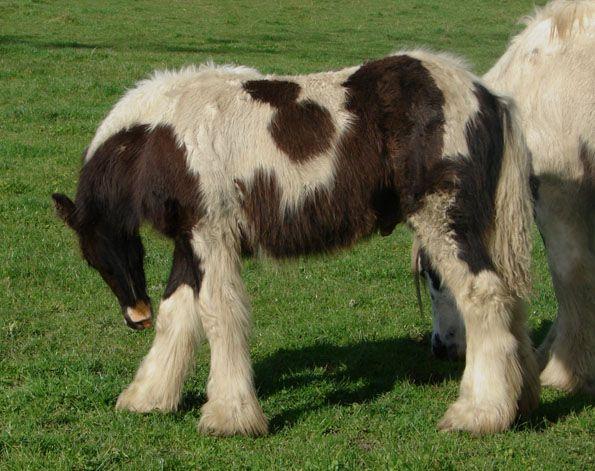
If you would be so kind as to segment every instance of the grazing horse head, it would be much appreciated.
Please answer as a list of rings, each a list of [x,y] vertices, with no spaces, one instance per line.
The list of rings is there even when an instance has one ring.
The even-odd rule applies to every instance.
[[[146,285],[143,263],[144,250],[139,233],[140,224],[145,220],[150,221],[157,230],[179,242],[181,253],[185,253],[189,232],[201,215],[198,191],[198,179],[186,170],[185,150],[177,144],[172,130],[165,126],[150,127],[140,125],[127,128],[110,136],[101,144],[87,151],[85,162],[81,171],[75,203],[63,194],[54,194],[53,198],[58,216],[77,233],[83,257],[101,275],[118,299],[128,326],[140,330],[151,326],[152,313]],[[165,290],[166,298],[182,280],[192,286],[197,284],[198,271],[194,270],[181,271],[186,277],[180,278],[180,269],[177,265]]]
[[[129,154],[138,154],[138,148],[134,144],[135,134],[129,132],[126,136],[99,149],[91,162],[84,166],[82,170],[75,202],[63,194],[56,193],[52,195],[57,214],[66,224],[76,232],[84,259],[97,270],[116,296],[121,306],[127,325],[134,329],[140,330],[151,326],[151,311],[150,300],[146,291],[146,283],[143,264],[144,250],[138,230],[139,225],[138,214],[132,196],[122,182],[127,176],[113,160],[119,150],[126,147],[130,150]],[[129,155],[132,160],[136,155]]]
[[[77,233],[83,257],[91,267],[97,270],[116,296],[121,306],[127,325],[134,329],[143,329],[151,326],[151,313],[150,300],[147,294],[143,263],[144,252],[142,243],[138,233],[129,233],[121,228],[116,227],[101,217],[96,220],[90,220],[87,210],[80,208],[65,195],[56,193],[52,195],[58,216],[71,228]]]
[[[412,269],[416,280],[420,277],[424,280],[430,296],[433,324],[431,340],[431,348],[433,355],[440,359],[457,360],[465,357],[466,347],[466,333],[463,318],[458,308],[454,297],[436,270],[432,266],[426,253],[420,246],[418,241],[414,239],[412,258]],[[421,304],[421,297],[419,293],[419,281],[417,281],[418,298]]]

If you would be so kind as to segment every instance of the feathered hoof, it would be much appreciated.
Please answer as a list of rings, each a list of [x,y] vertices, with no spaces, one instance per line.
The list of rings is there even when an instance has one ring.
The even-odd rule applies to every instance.
[[[125,410],[140,413],[145,413],[153,411],[171,412],[177,410],[177,401],[169,401],[157,398],[149,392],[147,388],[138,387],[135,383],[131,383],[119,396],[116,403],[116,410]]]
[[[508,429],[516,417],[516,407],[500,406],[478,406],[467,400],[460,399],[451,405],[442,419],[438,424],[438,428],[443,431],[466,431],[476,435],[482,435],[496,433],[504,431]]]
[[[585,388],[588,392],[588,386],[582,378],[571,369],[565,366],[562,362],[558,361],[554,358],[550,359],[545,368],[540,375],[540,379],[542,386],[550,387],[562,391],[569,393],[573,393]]]
[[[231,436],[235,435],[256,436],[266,435],[268,432],[268,422],[259,404],[255,400],[248,403],[240,401],[236,404],[217,401],[209,401],[202,408],[202,415],[198,425],[199,431],[204,434],[218,436]]]

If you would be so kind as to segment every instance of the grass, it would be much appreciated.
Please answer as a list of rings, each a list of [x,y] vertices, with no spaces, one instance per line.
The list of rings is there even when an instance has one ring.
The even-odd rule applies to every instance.
[[[464,54],[481,73],[502,53],[511,34],[519,29],[514,20],[532,9],[531,1],[361,1],[357,2],[275,1],[205,1],[79,2],[19,0],[0,3],[0,469],[179,469],[293,468],[298,469],[411,468],[593,468],[595,452],[595,412],[591,398],[543,390],[540,409],[508,432],[484,438],[436,432],[435,424],[456,396],[462,365],[433,360],[429,354],[430,316],[418,314],[409,267],[410,236],[403,227],[387,238],[375,238],[346,253],[280,264],[247,261],[244,272],[254,311],[252,353],[260,399],[271,424],[271,435],[260,439],[202,437],[195,432],[208,371],[208,348],[202,348],[178,413],[138,415],[114,411],[114,402],[150,346],[154,331],[136,333],[124,327],[116,301],[97,274],[80,261],[73,235],[54,218],[49,196],[54,191],[74,192],[81,154],[101,119],[126,88],[156,68],[172,68],[208,60],[242,63],[267,72],[299,73],[336,68],[381,56],[394,49],[420,44]],[[535,244],[535,292],[531,302],[530,323],[537,340],[543,337],[557,310],[541,244]],[[146,231],[147,273],[152,298],[160,299],[170,262],[170,243]]]

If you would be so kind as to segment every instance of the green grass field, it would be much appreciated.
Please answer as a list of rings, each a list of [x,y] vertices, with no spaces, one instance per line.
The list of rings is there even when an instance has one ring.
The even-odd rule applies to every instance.
[[[348,1],[344,2],[300,1],[21,1],[0,1],[0,469],[230,469],[501,468],[592,469],[595,465],[595,411],[591,398],[543,390],[541,408],[508,432],[488,437],[438,433],[436,423],[456,396],[462,365],[433,360],[429,353],[430,318],[426,299],[424,316],[418,313],[409,265],[410,236],[403,227],[387,238],[374,238],[347,253],[280,264],[246,261],[244,272],[254,311],[252,350],[258,392],[272,431],[268,437],[220,439],[200,436],[196,431],[208,368],[208,346],[201,348],[196,369],[187,382],[179,413],[138,415],[114,411],[115,401],[151,344],[154,331],[134,332],[124,326],[117,302],[99,276],[80,259],[74,235],[54,217],[49,195],[56,190],[74,194],[81,154],[101,119],[127,88],[156,68],[172,68],[208,60],[241,63],[267,72],[300,73],[337,68],[382,56],[394,49],[420,45],[462,53],[482,74],[504,50],[518,18],[532,9],[532,1]],[[536,340],[542,339],[557,310],[541,244],[535,247],[535,286],[529,320]],[[146,230],[147,274],[152,299],[158,301],[170,265],[171,243]]]

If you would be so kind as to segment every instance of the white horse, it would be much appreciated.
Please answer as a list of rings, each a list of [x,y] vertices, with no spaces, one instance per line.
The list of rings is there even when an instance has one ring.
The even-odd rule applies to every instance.
[[[483,78],[493,89],[514,97],[519,107],[527,142],[532,155],[535,215],[537,224],[543,238],[558,304],[558,315],[539,351],[542,384],[568,391],[583,389],[595,394],[595,1],[563,1],[555,0],[526,20],[526,29],[514,38],[506,52]],[[425,275],[432,299],[434,322],[432,349],[439,356],[457,357],[465,354],[465,327],[452,296],[421,252],[414,250],[415,267]]]
[[[340,249],[378,231],[388,235],[400,221],[410,225],[462,308],[470,341],[469,360],[462,382],[460,398],[448,409],[440,427],[482,433],[505,430],[519,413],[536,407],[539,394],[537,366],[526,327],[522,299],[528,292],[532,214],[530,199],[528,153],[511,104],[491,93],[453,57],[412,50],[339,71],[292,77],[265,76],[249,68],[210,65],[159,74],[140,83],[120,100],[100,126],[86,154],[75,202],[60,194],[53,195],[58,213],[77,233],[84,258],[97,269],[119,299],[127,324],[138,329],[151,325],[151,311],[143,269],[143,250],[138,230],[143,219],[175,241],[173,266],[159,311],[155,341],[132,382],[120,395],[116,407],[138,412],[176,410],[197,343],[206,336],[211,348],[211,367],[199,429],[216,435],[265,434],[268,425],[256,396],[249,352],[250,308],[240,274],[240,251],[286,257]]]

